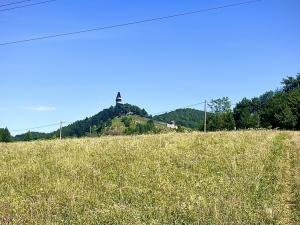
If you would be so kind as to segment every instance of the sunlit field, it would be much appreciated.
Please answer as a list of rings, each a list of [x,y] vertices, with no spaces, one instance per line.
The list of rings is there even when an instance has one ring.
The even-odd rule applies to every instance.
[[[0,224],[213,224],[298,224],[297,216],[299,193],[297,189],[296,175],[297,153],[295,145],[292,141],[292,133],[265,131],[252,131],[248,132],[237,132],[169,134],[123,137],[106,137],[86,139],[77,139],[0,144]]]

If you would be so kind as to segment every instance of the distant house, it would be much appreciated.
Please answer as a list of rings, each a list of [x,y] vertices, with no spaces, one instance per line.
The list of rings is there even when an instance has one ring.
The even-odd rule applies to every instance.
[[[178,127],[175,122],[176,121],[172,121],[169,123],[167,123],[167,128],[176,129],[178,129]]]
[[[125,115],[129,116],[130,115],[134,115],[134,113],[133,112],[129,112]]]

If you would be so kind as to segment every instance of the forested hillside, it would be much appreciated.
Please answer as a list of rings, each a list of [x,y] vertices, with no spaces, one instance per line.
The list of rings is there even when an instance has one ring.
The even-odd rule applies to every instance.
[[[139,116],[144,117],[148,117],[148,113],[145,110],[133,105],[127,104],[118,104],[102,111],[95,115],[90,117],[83,120],[79,120],[65,127],[63,127],[62,132],[63,137],[79,137],[88,136],[92,127],[92,133],[99,135],[104,134],[107,130],[106,128],[111,126],[113,119],[122,115],[130,114]],[[48,139],[60,137],[59,130],[53,132],[49,133],[29,132],[21,135],[17,135],[15,138],[16,141],[21,141],[21,140],[25,141],[41,139]]]
[[[73,137],[81,137],[86,135],[90,131],[90,127],[92,127],[94,132],[96,132],[100,134],[104,131],[106,127],[111,125],[111,122],[114,118],[119,116],[128,114],[128,113],[144,117],[148,116],[147,112],[143,109],[140,109],[139,107],[128,104],[119,104],[115,106],[111,106],[110,108],[106,109],[91,117],[83,120],[77,121],[74,123],[66,127],[65,126],[63,130],[63,134],[64,136]],[[52,134],[54,135],[58,135],[58,131],[54,133]]]
[[[204,112],[199,110],[187,108],[183,109],[178,109],[174,111],[166,113],[156,116],[153,117],[153,119],[159,121],[168,123],[172,121],[175,121],[177,125],[183,126],[189,128],[197,130],[201,127],[204,121]]]
[[[111,126],[112,122],[114,118],[119,116],[128,114],[132,114],[144,117],[148,116],[147,112],[143,109],[140,109],[139,107],[128,104],[119,104],[115,106],[111,106],[110,108],[106,109],[91,117],[83,120],[77,121],[74,123],[68,126],[63,128],[63,135],[69,137],[79,137],[86,136],[90,131],[90,127],[92,127],[93,131],[99,134],[103,133],[105,130],[105,128]],[[52,133],[52,135],[58,135],[59,131]]]

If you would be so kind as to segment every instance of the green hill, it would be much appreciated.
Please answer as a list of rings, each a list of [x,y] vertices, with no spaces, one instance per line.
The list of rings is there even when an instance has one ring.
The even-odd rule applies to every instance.
[[[68,126],[64,127],[62,132],[64,137],[79,137],[86,136],[90,133],[90,128],[92,128],[92,132],[98,134],[103,134],[106,130],[106,128],[112,126],[112,120],[117,117],[123,116],[129,114],[135,115],[143,117],[148,117],[148,113],[145,110],[133,105],[127,104],[118,104],[102,111],[95,115],[86,119],[74,122],[74,123]],[[51,134],[58,135],[59,130]]]
[[[155,116],[152,118],[155,120],[163,122],[168,123],[172,121],[175,121],[177,125],[183,126],[189,128],[196,130],[199,130],[202,125],[204,121],[204,112],[199,110],[188,108],[184,108],[186,109],[178,109],[174,111]]]
[[[149,118],[148,114],[145,110],[133,105],[127,104],[117,104],[116,106],[112,106],[104,110],[93,116],[87,118],[83,120],[79,120],[67,126],[62,128],[62,137],[79,137],[90,136],[90,131],[92,134],[92,136],[107,135],[140,134],[149,133],[156,133],[163,132],[168,130],[163,123],[155,122]],[[15,136],[16,141],[30,140],[47,139],[55,138],[59,137],[59,130],[49,133],[43,133],[35,132],[27,133]]]
[[[160,133],[169,131],[171,130],[167,128],[165,124],[154,121],[151,119],[144,117],[143,117],[136,115],[126,115],[118,117],[117,117],[112,120],[110,125],[105,127],[104,131],[103,132],[104,135],[123,135],[151,133]]]

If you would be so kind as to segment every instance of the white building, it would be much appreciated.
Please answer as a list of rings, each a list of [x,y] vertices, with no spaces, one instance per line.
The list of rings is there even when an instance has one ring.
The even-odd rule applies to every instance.
[[[167,123],[167,128],[176,129],[178,129],[178,127],[175,122],[176,121],[172,121],[169,123]]]

